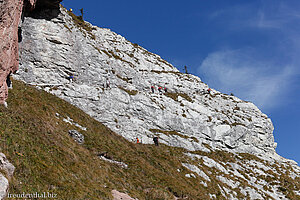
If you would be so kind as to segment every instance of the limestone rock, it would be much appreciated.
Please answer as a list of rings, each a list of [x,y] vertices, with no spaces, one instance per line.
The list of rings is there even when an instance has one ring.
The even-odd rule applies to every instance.
[[[23,24],[23,39],[20,51],[21,67],[19,73],[15,77],[33,85],[39,86],[75,105],[122,136],[131,141],[138,137],[145,143],[153,143],[152,138],[157,134],[160,138],[160,142],[173,146],[182,147],[191,150],[210,151],[205,147],[205,143],[216,149],[228,150],[232,152],[245,152],[260,155],[276,156],[272,121],[253,104],[229,95],[223,94],[215,90],[210,94],[205,94],[208,86],[201,81],[199,77],[188,74],[182,74],[177,69],[157,55],[152,53],[141,47],[128,41],[123,37],[109,30],[93,26],[87,22],[80,26],[76,22],[74,15],[62,7],[57,17],[47,20],[38,18],[26,17]],[[159,86],[168,88],[168,92],[158,91]],[[67,79],[71,74],[75,75],[73,82]],[[153,94],[150,89],[152,84],[156,88]]]
[[[70,136],[79,144],[83,144],[84,142],[84,136],[82,134],[75,130],[70,130],[68,131]]]
[[[113,160],[108,158],[104,156],[99,156],[100,159],[110,163],[115,164],[122,168],[127,169],[128,167],[128,165],[123,162]]]
[[[15,169],[15,167],[7,160],[6,156],[2,153],[0,153],[0,170],[4,171],[8,177],[8,178],[12,177],[13,173]]]
[[[8,179],[0,173],[0,199],[4,199],[7,195],[7,193],[9,185]]]
[[[8,181],[13,175],[13,171],[14,173],[15,168],[7,159],[5,155],[2,153],[0,153],[0,168],[1,172],[4,172],[4,174],[0,173],[0,199],[4,199],[6,196],[8,191],[9,185],[9,181]]]
[[[64,8],[60,8],[59,13],[49,10],[45,12],[36,12],[34,17],[25,17],[23,24],[22,41],[20,45],[20,70],[14,77],[52,93],[78,107],[120,135],[133,142],[137,136],[143,144],[153,144],[153,137],[158,136],[160,142],[171,146],[181,147],[194,152],[185,154],[191,158],[192,162],[184,161],[182,170],[189,177],[199,177],[205,187],[213,182],[217,182],[222,196],[226,199],[236,199],[239,193],[250,199],[286,198],[286,194],[278,189],[280,185],[279,180],[287,171],[291,179],[296,180],[300,177],[300,169],[296,163],[278,155],[275,150],[276,146],[273,135],[273,125],[270,119],[257,108],[253,103],[244,101],[236,97],[220,93],[213,89],[210,95],[206,93],[208,86],[197,77],[189,74],[182,74],[177,69],[157,55],[149,52],[145,49],[128,41],[123,37],[109,30],[93,26],[87,22],[82,21]],[[114,164],[119,163],[100,155],[101,159]],[[67,117],[63,120],[74,125],[72,120]],[[159,91],[158,87],[166,87],[168,91]],[[212,198],[217,199],[216,194],[209,194]],[[293,194],[297,193],[298,188],[293,188]],[[227,151],[231,156],[222,155]],[[221,155],[213,156],[216,151]],[[253,160],[252,154],[258,156]],[[154,93],[150,90],[154,85]],[[275,180],[270,183],[270,177]],[[51,17],[44,16],[50,13]]]
[[[131,198],[128,194],[120,192],[116,190],[112,190],[111,192],[113,197],[113,200],[136,200],[138,199]]]

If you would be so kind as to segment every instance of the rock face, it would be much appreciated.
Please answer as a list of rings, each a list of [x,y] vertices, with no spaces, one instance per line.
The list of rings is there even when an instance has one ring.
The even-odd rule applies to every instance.
[[[181,163],[190,172],[185,176],[191,178],[202,177],[204,188],[209,182],[218,181],[223,184],[217,185],[226,199],[240,199],[236,191],[251,199],[287,198],[286,189],[279,185],[284,181],[299,180],[300,176],[300,169],[295,162],[283,158],[275,152],[276,145],[273,135],[273,126],[271,120],[252,103],[213,90],[207,94],[208,86],[201,81],[199,77],[188,74],[183,74],[159,56],[150,52],[136,44],[132,44],[123,37],[109,30],[93,26],[61,7],[59,14],[56,9],[46,11],[52,16],[46,16],[45,12],[35,13],[33,17],[25,17],[23,24],[22,41],[20,45],[20,70],[14,77],[36,86],[60,97],[75,105],[120,135],[131,141],[139,137],[140,142],[153,144],[153,136],[159,136],[159,142],[172,146],[181,147],[195,153],[186,154],[194,159],[193,163]],[[206,155],[214,154],[216,150],[221,150],[219,157],[224,158],[220,155],[226,151],[232,153],[234,159],[217,159]],[[297,186],[291,190],[293,194],[299,195]],[[259,160],[252,159],[251,154],[259,156]],[[269,184],[269,179],[274,180],[274,185]],[[218,197],[211,195],[212,200]],[[150,86],[154,86],[153,93]],[[202,155],[196,155],[200,151]],[[162,87],[159,92],[158,87]]]
[[[20,20],[24,1],[14,0],[8,1],[0,1],[0,39],[1,37],[0,45],[0,103],[3,103],[6,99],[8,94],[8,90],[6,82],[6,78],[8,74],[17,70],[18,68],[18,27]]]
[[[152,138],[157,134],[160,138],[160,142],[173,146],[182,147],[191,150],[197,150],[210,151],[205,147],[206,143],[216,149],[222,149],[234,152],[244,152],[266,156],[277,157],[273,135],[273,126],[271,120],[253,104],[225,94],[212,90],[211,94],[205,94],[208,86],[202,82],[199,77],[180,73],[177,69],[157,55],[149,52],[143,48],[126,40],[121,36],[107,29],[98,28],[82,21],[71,13],[62,8],[61,13],[57,17],[50,20],[43,20],[27,17],[23,24],[23,38],[20,51],[21,67],[19,73],[16,77],[33,85],[37,85],[77,106],[116,132],[129,140],[133,140],[137,137],[144,143],[153,143]],[[73,82],[67,79],[71,74],[75,76]],[[167,88],[167,92],[158,90],[159,86]],[[153,94],[150,89],[152,84],[156,88]]]
[[[132,198],[128,195],[124,193],[122,193],[116,190],[112,190],[113,200],[134,200],[136,199]]]
[[[74,140],[75,141],[79,144],[83,144],[84,142],[84,136],[82,134],[75,130],[69,130],[69,132],[68,130],[69,134]]]
[[[8,94],[8,90],[6,82],[6,78],[9,74],[15,72],[18,68],[19,64],[18,45],[18,41],[21,39],[17,36],[19,35],[21,30],[21,19],[22,13],[28,12],[32,10],[35,6],[36,0],[0,0],[0,39],[1,37],[0,46],[0,104],[3,104],[7,98]],[[38,0],[37,5],[38,8],[42,8],[44,6],[58,6],[59,0]]]
[[[4,199],[6,197],[9,185],[8,178],[9,180],[12,176],[15,169],[15,167],[7,160],[6,156],[2,153],[0,153],[0,168],[1,172],[4,172],[4,174],[2,173],[0,173],[0,199]]]

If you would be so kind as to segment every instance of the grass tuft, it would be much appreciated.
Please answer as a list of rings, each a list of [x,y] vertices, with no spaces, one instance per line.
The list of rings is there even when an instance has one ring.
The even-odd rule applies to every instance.
[[[130,95],[135,95],[139,92],[136,90],[129,90],[124,88],[120,86],[118,86],[118,88],[124,91]]]
[[[96,36],[91,32],[96,28],[94,28],[89,24],[87,23],[83,20],[82,16],[77,16],[72,12],[68,10],[67,13],[72,17],[74,24],[78,27],[81,32],[83,32],[83,29],[88,33],[91,38],[95,40],[96,38]]]
[[[164,94],[166,95],[166,96],[173,99],[174,101],[178,101],[178,96],[180,96],[190,102],[193,102],[192,98],[187,95],[188,94],[182,93],[176,93],[168,92]]]

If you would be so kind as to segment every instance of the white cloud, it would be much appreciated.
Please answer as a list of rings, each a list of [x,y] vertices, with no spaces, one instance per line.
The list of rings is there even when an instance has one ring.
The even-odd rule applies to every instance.
[[[211,53],[203,60],[201,65],[198,70],[199,75],[212,87],[226,93],[233,93],[243,99],[252,101],[262,109],[269,109],[296,98],[292,91],[298,87],[295,83],[296,78],[300,73],[300,28],[299,13],[300,3],[296,1],[293,3],[275,1],[262,0],[261,4],[253,3],[247,3],[242,5],[230,7],[216,12],[209,16],[209,20],[221,21],[229,36],[249,31],[249,35],[245,34],[242,36],[254,38],[252,39],[258,43],[239,43],[239,38],[233,40],[228,36],[227,50],[217,50]],[[232,50],[230,46],[230,42],[234,43],[236,50]]]
[[[246,49],[232,50],[226,50],[215,52],[207,56],[202,63],[198,71],[199,73],[211,87],[226,93],[233,93],[243,99],[252,101],[262,109],[266,109],[271,108],[285,101],[288,93],[288,90],[291,85],[291,81],[295,72],[295,68],[290,66],[274,66],[274,63],[271,63],[265,60],[258,60],[253,49],[245,48]]]
[[[300,3],[298,2],[294,3],[286,2],[281,2],[273,0],[261,0],[259,4],[257,1],[247,2],[243,4],[239,4],[228,7],[223,9],[217,10],[207,16],[207,20],[214,21],[223,21],[226,28],[232,30],[252,28],[263,29],[275,29],[290,28],[291,22],[299,24],[300,13],[299,15]]]

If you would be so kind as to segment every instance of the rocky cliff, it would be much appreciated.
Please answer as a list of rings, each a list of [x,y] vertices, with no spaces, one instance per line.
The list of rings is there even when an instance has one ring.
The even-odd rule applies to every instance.
[[[18,68],[18,62],[19,58],[18,53],[18,27],[20,20],[24,1],[14,0],[9,1],[0,1],[0,36],[1,40],[0,43],[0,47],[1,51],[0,52],[0,103],[3,103],[7,99],[8,91],[6,81],[6,77],[12,72],[16,71]],[[29,2],[32,3],[34,2]]]
[[[35,8],[36,4],[36,0],[0,0],[0,63],[0,104],[4,104],[8,97],[8,88],[6,80],[9,75],[17,71],[19,67],[19,49],[18,51],[19,44],[18,44],[21,40],[21,26],[24,14],[29,13]],[[0,173],[0,199],[4,199],[7,194],[9,183],[8,185],[8,181],[12,176],[14,170],[14,166],[8,161],[3,153],[0,153],[0,169],[2,173]],[[54,8],[59,6],[60,1],[54,0],[39,0],[37,3],[37,8],[41,9],[46,6]]]
[[[20,71],[16,77],[26,82],[40,87],[64,99],[77,106],[128,140],[133,140],[137,137],[144,143],[153,143],[152,138],[156,135],[160,136],[160,141],[166,144],[185,148],[191,150],[199,150],[208,151],[204,144],[207,144],[215,149],[222,149],[234,152],[243,152],[266,156],[277,157],[275,150],[276,144],[273,137],[273,126],[271,120],[253,104],[225,94],[212,90],[211,94],[206,94],[208,86],[195,76],[181,73],[174,67],[159,56],[152,53],[136,44],[132,44],[123,37],[109,30],[96,27],[82,21],[70,12],[61,8],[61,14],[50,20],[28,17],[23,24],[23,40],[20,44]],[[74,81],[67,80],[70,75],[74,75]],[[159,92],[158,87],[168,88],[166,93],[163,89]],[[151,85],[155,87],[154,93],[150,90]]]
[[[193,153],[185,154],[198,162],[192,163],[181,162],[183,166],[192,172],[185,176],[192,178],[197,176],[202,177],[204,186],[211,181],[209,175],[201,170],[202,164],[220,172],[217,179],[228,186],[221,189],[223,197],[231,199],[237,197],[237,192],[231,192],[236,188],[241,188],[239,192],[253,199],[276,198],[287,198],[286,194],[279,189],[281,182],[276,182],[272,185],[268,185],[271,189],[263,187],[267,182],[262,178],[256,176],[269,177],[277,177],[273,174],[284,174],[288,169],[290,177],[294,180],[299,178],[299,168],[295,162],[280,157],[275,151],[276,146],[273,135],[273,126],[271,120],[250,102],[246,102],[236,97],[224,94],[214,90],[209,94],[207,92],[208,86],[197,77],[189,74],[182,74],[177,69],[157,55],[150,52],[136,44],[132,44],[123,37],[107,29],[95,27],[63,8],[43,10],[25,17],[22,27],[22,41],[20,45],[20,70],[14,77],[52,93],[78,107],[129,141],[135,141],[136,137],[144,144],[153,144],[152,138],[157,135],[161,143],[176,147],[180,147],[191,152],[205,152],[200,155]],[[237,155],[241,153],[258,156],[261,160],[245,162],[226,162],[216,161],[206,155],[217,151],[224,151]],[[167,88],[167,91],[158,91],[158,87]],[[296,187],[290,191],[298,196]],[[250,170],[247,176],[240,172]],[[150,90],[151,85],[155,87],[154,92]],[[242,181],[248,183],[244,187]],[[225,175],[231,175],[232,179]]]
[[[1,0],[0,3],[0,60],[0,104],[3,104],[6,100],[8,96],[8,88],[6,82],[7,76],[11,73],[15,72],[18,68],[19,63],[18,46],[18,26],[20,25],[21,17],[23,11],[32,9],[35,4],[35,0],[24,1],[16,0]],[[4,199],[7,194],[8,188],[9,187],[8,180],[11,178],[14,171],[14,166],[8,161],[3,153],[0,153],[0,199]]]
[[[34,8],[41,9],[47,7],[58,7],[60,0],[40,0],[36,2],[38,0],[0,0],[0,39],[1,37],[0,46],[0,104],[3,104],[7,98],[8,94],[8,88],[6,83],[6,79],[9,74],[13,73],[17,70],[19,66],[18,43],[21,39],[21,30],[22,18],[25,13],[31,12]]]

